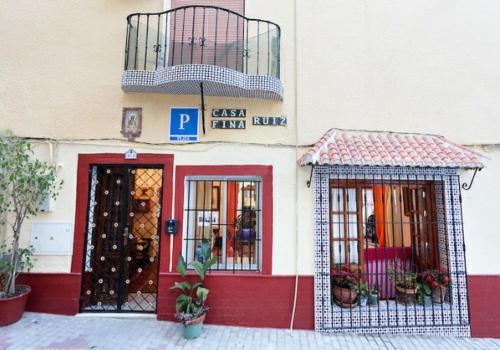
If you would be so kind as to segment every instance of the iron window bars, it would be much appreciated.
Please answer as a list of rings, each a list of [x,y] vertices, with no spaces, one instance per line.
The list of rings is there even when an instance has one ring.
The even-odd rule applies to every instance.
[[[466,274],[459,179],[456,169],[369,167],[335,167],[319,166],[315,168],[316,216],[316,275],[315,279],[316,297],[316,328],[324,331],[397,332],[413,333],[434,332],[467,336],[469,323],[466,281]],[[396,281],[406,273],[415,274],[419,283],[426,283],[425,277],[431,270],[437,280],[449,279],[449,286],[438,289],[433,302],[423,305],[405,297],[400,298],[396,286]],[[353,290],[348,305],[339,302],[339,294],[335,295],[334,288],[341,280],[335,279],[343,265],[349,265],[348,269],[356,277],[365,281],[370,289],[377,286],[379,291],[379,301],[370,306],[363,307],[359,306],[359,298]]]
[[[148,70],[152,71],[172,66],[188,64],[203,64],[219,66],[235,70],[250,75],[265,75],[280,78],[280,27],[273,22],[245,17],[235,12],[220,7],[195,5],[181,7],[158,13],[137,13],[127,16],[127,29],[125,51],[125,70]]]
[[[209,245],[213,256],[216,258],[217,262],[212,269],[236,272],[241,271],[260,271],[261,261],[261,230],[262,222],[261,197],[262,181],[258,178],[187,178],[186,183],[184,217],[183,253],[187,263],[199,258],[203,244]]]

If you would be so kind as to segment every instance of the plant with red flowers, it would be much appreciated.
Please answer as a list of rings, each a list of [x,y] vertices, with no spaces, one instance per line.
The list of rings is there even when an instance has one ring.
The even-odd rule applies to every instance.
[[[449,285],[449,276],[445,269],[441,267],[437,270],[428,270],[423,272],[421,276],[423,282],[425,283],[432,288],[437,288],[441,286],[444,287],[448,287]]]
[[[450,283],[449,275],[444,267],[441,267],[437,270],[428,270],[423,272],[421,276],[422,282],[429,286],[432,290],[432,296],[433,302],[438,303],[444,302]]]
[[[332,269],[331,273],[332,283],[332,289],[334,300],[338,305],[342,307],[349,308],[356,306],[358,301],[358,296],[357,289],[359,281],[359,277],[358,276],[349,265],[343,265],[342,267],[338,266]]]
[[[359,280],[357,275],[351,271],[351,267],[348,265],[344,265],[340,268],[334,268],[332,272],[332,279],[333,285],[343,288],[356,288],[358,284]]]

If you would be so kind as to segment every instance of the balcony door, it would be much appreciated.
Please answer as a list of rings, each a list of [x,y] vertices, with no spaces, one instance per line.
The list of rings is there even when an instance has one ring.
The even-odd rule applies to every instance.
[[[245,19],[229,12],[209,7],[193,7],[173,12],[169,19],[168,35],[169,39],[169,66],[184,64],[208,64],[226,67],[239,71],[243,71],[245,48]],[[202,0],[198,1],[188,0],[172,0],[172,8],[195,5],[216,7],[229,10],[244,16],[244,0]]]

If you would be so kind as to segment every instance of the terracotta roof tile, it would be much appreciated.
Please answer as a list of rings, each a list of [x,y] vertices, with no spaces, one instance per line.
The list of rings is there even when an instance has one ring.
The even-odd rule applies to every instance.
[[[323,165],[344,165],[391,166],[471,168],[484,168],[485,157],[475,151],[449,141],[442,136],[386,132],[350,131],[338,129],[331,129],[310,149],[298,160],[300,165],[318,164]]]

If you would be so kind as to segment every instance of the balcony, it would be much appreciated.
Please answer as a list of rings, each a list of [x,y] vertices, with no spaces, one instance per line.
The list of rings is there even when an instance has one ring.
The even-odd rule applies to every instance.
[[[203,93],[207,95],[218,96],[282,100],[283,88],[280,78],[280,26],[269,21],[247,18],[233,11],[213,6],[195,6],[181,7],[159,13],[140,13],[132,14],[127,17],[127,27],[124,71],[122,77],[122,89],[127,92],[145,92],[192,95]]]

